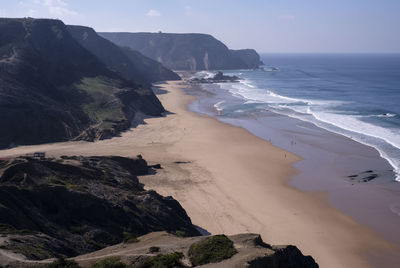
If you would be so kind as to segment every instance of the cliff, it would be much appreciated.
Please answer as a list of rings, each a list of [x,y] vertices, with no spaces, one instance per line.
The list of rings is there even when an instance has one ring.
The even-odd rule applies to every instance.
[[[0,160],[0,266],[13,267],[75,268],[84,267],[192,267],[196,266],[209,267],[263,267],[280,268],[285,267],[313,268],[319,266],[311,256],[304,256],[298,248],[291,245],[275,246],[265,243],[258,234],[218,235],[201,236],[180,204],[171,197],[164,197],[151,190],[146,190],[136,176],[148,174],[151,169],[142,157],[128,158],[113,156],[95,156],[89,157],[65,156],[39,159],[28,156]],[[73,257],[66,262],[65,257]],[[54,262],[54,258],[62,259]]]
[[[258,67],[260,64],[259,56],[256,60],[248,56],[248,52],[242,52],[236,53],[231,51],[222,42],[207,34],[183,34],[161,33],[98,33],[103,37],[111,41],[120,46],[129,47],[140,52],[144,55],[158,61],[168,68],[175,70],[205,70],[228,69],[245,69]]]
[[[32,259],[45,259],[55,257],[70,257],[94,251],[124,241],[135,241],[135,237],[154,231],[166,231],[187,236],[199,235],[199,232],[195,229],[185,211],[173,197],[164,197],[153,191],[146,191],[139,182],[137,176],[147,174],[149,168],[145,160],[141,158],[133,159],[116,157],[64,157],[57,159],[37,159],[25,157],[0,161],[0,232],[2,236],[0,243],[0,249],[14,252]]]
[[[248,70],[249,69],[253,69],[257,68],[261,65],[263,65],[263,63],[260,58],[259,54],[253,49],[242,49],[240,50],[230,50],[233,55],[239,58],[246,64]]]
[[[134,119],[143,114],[149,116],[159,116],[164,110],[161,104],[152,91],[125,79],[110,70],[91,53],[81,46],[70,34],[63,23],[57,20],[41,19],[29,19],[0,19],[0,84],[0,129],[0,148],[18,145],[43,143],[75,139],[93,140],[111,137],[128,128]]]
[[[78,256],[68,261],[63,260],[59,260],[52,263],[37,265],[36,267],[52,268],[56,267],[60,268],[99,267],[141,268],[162,267],[168,268],[177,267],[225,267],[274,268],[315,268],[319,267],[311,256],[304,256],[298,248],[290,245],[286,246],[272,246],[264,243],[259,234],[241,234],[228,236],[220,235],[184,238],[163,232],[153,232],[137,238],[136,243],[123,243],[112,246],[87,254]],[[28,265],[20,262],[13,262],[8,264],[11,267],[28,267]]]
[[[176,236],[163,232],[157,232],[148,234],[138,238],[139,242],[132,244],[120,244],[95,252],[74,258],[74,260],[83,267],[95,267],[96,263],[104,262],[104,256],[108,256],[107,260],[114,258],[114,261],[118,260],[122,263],[121,267],[135,267],[139,268],[150,267],[243,267],[256,268],[260,267],[265,268],[317,268],[318,265],[311,256],[304,256],[298,248],[290,245],[284,246],[272,246],[263,242],[260,235],[248,233],[228,236],[222,235],[195,237],[185,238]]]
[[[169,80],[180,80],[180,77],[176,74],[163,66],[159,63],[147,57],[136,51],[126,48],[122,48],[107,40],[98,35],[92,28],[83,26],[74,26],[68,25],[67,28],[73,38],[81,44],[85,48],[95,55],[99,59],[110,69],[118,73],[126,79],[148,86],[153,82]]]

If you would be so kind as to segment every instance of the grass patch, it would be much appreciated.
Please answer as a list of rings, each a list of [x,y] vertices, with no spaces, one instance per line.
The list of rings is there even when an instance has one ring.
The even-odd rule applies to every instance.
[[[38,245],[34,246],[23,244],[13,244],[9,245],[1,246],[0,248],[6,250],[12,251],[12,252],[21,254],[31,259],[41,260],[50,258],[54,257],[52,253]]]
[[[0,234],[20,234],[22,235],[35,234],[35,232],[31,230],[23,229],[16,229],[15,227],[5,224],[0,224]]]
[[[69,183],[59,178],[54,175],[50,175],[48,178],[49,183],[54,184],[66,186]]]
[[[149,252],[151,253],[155,253],[160,251],[160,247],[154,246],[153,246],[149,248]]]
[[[164,254],[160,254],[156,256],[148,258],[144,262],[140,267],[141,268],[167,268],[180,267],[184,267],[181,262],[181,260],[184,256],[185,255],[181,252],[173,252],[175,253]]]
[[[50,175],[48,179],[49,183],[52,184],[59,185],[63,186],[68,189],[80,191],[84,191],[85,189],[83,186],[75,184],[73,184],[69,182],[57,177],[54,175]]]
[[[7,166],[8,166],[9,161],[7,160],[0,160],[0,169],[5,168]]]
[[[99,249],[104,247],[103,245],[93,240],[88,238],[84,238],[84,239],[86,243],[91,245]]]
[[[59,259],[49,264],[34,266],[34,268],[82,268],[73,260],[71,260]]]
[[[140,241],[138,238],[137,238],[132,234],[128,232],[123,232],[123,242],[126,243],[136,243]]]
[[[216,235],[207,238],[202,241],[195,243],[190,246],[188,254],[189,254],[189,258],[191,262],[194,266],[202,265],[210,263],[215,263],[230,258],[237,253],[236,249],[234,247],[233,242],[229,238],[224,235]]]
[[[122,90],[120,89],[116,83],[116,82],[111,79],[108,79],[104,77],[97,77],[93,78],[86,78],[82,79],[81,84],[77,85],[78,88],[86,92],[90,97],[93,102],[83,105],[83,110],[89,117],[93,122],[101,123],[100,127],[104,129],[112,127],[113,122],[125,120],[125,116],[122,110],[122,105],[119,99],[114,94]]]
[[[101,260],[92,265],[91,268],[124,268],[128,266],[120,260],[120,257],[116,256],[112,256],[114,257],[109,257]]]
[[[81,226],[70,226],[69,229],[70,232],[72,233],[81,235],[85,233],[85,228]]]
[[[176,236],[181,237],[185,237],[186,235],[187,234],[183,231],[179,230],[178,229],[175,233]]]

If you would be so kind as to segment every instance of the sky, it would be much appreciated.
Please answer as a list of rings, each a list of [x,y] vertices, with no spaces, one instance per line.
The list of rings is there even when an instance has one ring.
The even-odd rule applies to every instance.
[[[262,53],[400,53],[400,0],[19,0],[0,0],[0,17],[58,18],[69,24],[90,26],[97,31],[153,32],[202,33],[211,34],[232,49],[253,48]]]

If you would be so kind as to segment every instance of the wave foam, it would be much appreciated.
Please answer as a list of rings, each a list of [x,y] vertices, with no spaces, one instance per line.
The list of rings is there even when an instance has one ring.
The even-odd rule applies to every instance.
[[[220,101],[218,102],[213,105],[215,109],[219,112],[221,112],[223,109],[222,104],[226,102],[224,101]]]
[[[400,150],[400,134],[394,130],[386,128],[366,122],[362,120],[363,116],[335,113],[334,107],[343,104],[349,104],[350,102],[331,100],[322,100],[294,98],[283,96],[269,90],[256,88],[249,80],[238,83],[226,85],[221,85],[221,87],[229,91],[232,95],[246,100],[246,103],[265,103],[276,112],[284,114],[301,120],[310,122],[322,128],[348,137],[359,142],[375,148],[380,154],[384,158],[388,161],[393,168],[396,175],[396,180],[400,182],[400,152],[394,156],[386,148],[386,144],[392,146],[395,150]],[[397,114],[387,113],[375,116],[379,117],[393,117]],[[288,109],[293,113],[287,113]]]
[[[386,117],[391,118],[389,117],[394,117],[398,114],[389,113],[385,113],[385,114],[376,115],[376,117]]]

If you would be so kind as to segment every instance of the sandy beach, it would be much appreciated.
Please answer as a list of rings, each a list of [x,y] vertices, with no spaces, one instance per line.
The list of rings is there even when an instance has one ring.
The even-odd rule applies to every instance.
[[[183,93],[180,88],[187,86],[181,82],[170,82],[159,86],[169,93],[159,95],[160,100],[169,112],[166,117],[147,119],[145,124],[125,132],[119,137],[94,143],[84,142],[69,142],[20,147],[0,151],[0,157],[14,156],[44,150],[48,156],[73,155],[110,155],[133,156],[140,154],[151,164],[160,164],[163,168],[153,175],[141,176],[141,180],[147,188],[154,189],[164,195],[172,195],[185,208],[193,223],[213,234],[223,233],[232,234],[247,232],[260,233],[265,241],[272,244],[295,244],[304,254],[312,255],[321,267],[366,267],[379,261],[380,265],[392,266],[399,248],[381,238],[378,234],[337,210],[329,203],[326,194],[313,192],[303,192],[288,185],[297,171],[292,166],[301,159],[297,156],[273,145],[241,128],[222,123],[211,117],[196,114],[187,110],[187,104],[194,98]],[[386,257],[392,254],[392,258]]]

